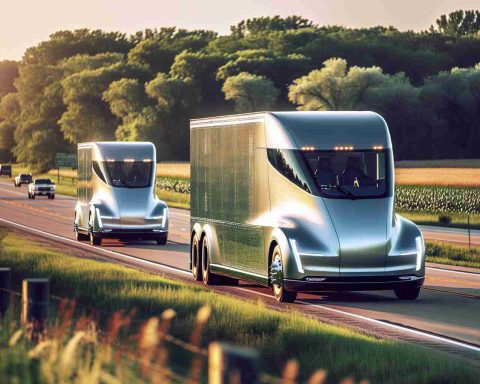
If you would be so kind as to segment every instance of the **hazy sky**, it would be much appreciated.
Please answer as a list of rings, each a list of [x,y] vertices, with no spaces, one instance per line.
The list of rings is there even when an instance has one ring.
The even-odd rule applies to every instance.
[[[166,26],[176,26],[191,29],[209,29],[224,33],[229,32],[229,26],[237,23],[243,19],[257,16],[274,15],[286,16],[296,14],[311,19],[319,24],[334,24],[352,27],[383,25],[392,25],[402,30],[422,30],[428,28],[439,15],[458,9],[480,9],[480,0],[233,0],[89,0],[0,0],[0,59],[19,59],[26,48],[48,38],[49,34],[62,29],[91,28],[120,31],[129,33],[147,28]]]

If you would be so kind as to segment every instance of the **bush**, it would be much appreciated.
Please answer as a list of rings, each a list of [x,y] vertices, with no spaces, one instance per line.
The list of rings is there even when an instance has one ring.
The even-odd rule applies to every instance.
[[[439,215],[439,223],[443,224],[444,225],[448,225],[450,224],[452,220],[450,216],[442,214],[443,215]]]

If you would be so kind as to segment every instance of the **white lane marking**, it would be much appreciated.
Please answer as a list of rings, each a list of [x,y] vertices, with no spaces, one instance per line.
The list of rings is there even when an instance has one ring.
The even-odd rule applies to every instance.
[[[141,263],[149,266],[153,266],[157,268],[162,268],[168,270],[185,274],[191,275],[192,272],[181,269],[168,266],[164,264],[153,262],[136,257],[98,247],[88,244],[79,242],[75,240],[62,236],[57,235],[47,232],[26,226],[6,219],[0,218],[0,221],[13,225],[54,238],[69,242],[74,243],[78,246],[79,245],[85,248],[91,248],[126,259]]]
[[[306,305],[315,307],[329,311],[349,316],[380,325],[396,329],[403,332],[410,333],[439,341],[475,351],[480,353],[480,348],[439,336],[424,332],[404,327],[364,316],[340,310],[317,304],[313,304],[298,299],[296,302]],[[74,243],[88,248],[92,248],[106,252],[128,260],[132,260],[146,265],[182,273],[186,275],[191,275],[192,272],[149,261],[136,257],[131,256],[82,243],[76,241],[65,237],[53,234],[4,219],[0,218],[1,221],[43,234],[49,236]],[[237,287],[236,289],[241,290],[270,298],[273,296],[251,290]]]
[[[366,321],[379,325],[389,327],[403,332],[410,333],[439,341],[472,350],[476,352],[480,352],[480,347],[477,347],[467,344],[425,332],[420,331],[398,325],[393,324],[379,320],[360,315],[345,311],[340,310],[317,304],[315,304],[300,300],[296,300],[295,302],[310,306],[316,307],[322,309],[340,314],[345,315]],[[243,288],[236,288],[242,290],[253,293],[270,298],[271,300],[274,296],[263,293]]]

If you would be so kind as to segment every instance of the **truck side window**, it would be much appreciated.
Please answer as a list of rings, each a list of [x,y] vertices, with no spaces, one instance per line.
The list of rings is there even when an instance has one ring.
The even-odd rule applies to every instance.
[[[92,166],[95,173],[102,181],[106,183],[106,180],[104,175],[102,171],[98,162],[94,160]]]
[[[268,159],[272,166],[285,177],[293,183],[310,194],[312,191],[305,176],[305,174],[293,150],[273,149],[269,148],[267,151]]]

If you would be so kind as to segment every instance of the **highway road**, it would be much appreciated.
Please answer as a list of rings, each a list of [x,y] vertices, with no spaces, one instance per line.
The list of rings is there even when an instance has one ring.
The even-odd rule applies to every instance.
[[[426,283],[418,299],[412,302],[398,301],[392,292],[358,292],[323,294],[300,294],[295,304],[281,305],[275,302],[269,289],[242,283],[238,287],[218,286],[210,289],[247,299],[263,300],[267,306],[299,311],[326,321],[341,324],[383,337],[391,337],[430,346],[463,356],[478,363],[480,359],[480,271],[464,270],[454,270],[438,265],[428,265]],[[170,236],[167,246],[158,246],[153,242],[122,243],[116,240],[104,240],[102,247],[92,247],[87,243],[75,242],[72,227],[75,199],[57,194],[55,201],[40,197],[34,200],[28,200],[26,187],[14,188],[12,183],[0,181],[0,225],[5,225],[41,238],[48,243],[67,252],[101,256],[118,262],[194,283],[188,268],[189,236],[189,211],[170,208]],[[464,232],[423,227],[425,238],[464,242],[465,236]],[[480,231],[475,231],[470,238],[480,246]]]

